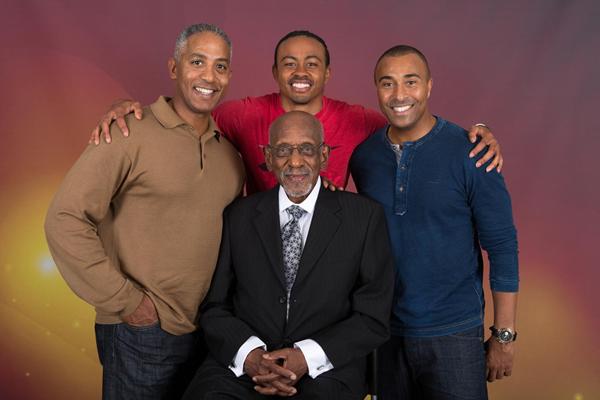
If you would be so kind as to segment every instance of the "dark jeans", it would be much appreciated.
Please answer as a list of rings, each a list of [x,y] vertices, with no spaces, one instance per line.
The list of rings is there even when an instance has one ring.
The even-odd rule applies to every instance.
[[[163,331],[158,323],[145,327],[134,327],[124,323],[111,325],[103,324],[95,324],[96,339],[100,361],[103,367],[103,392],[102,396],[103,400],[129,399],[159,400],[157,399],[177,399],[181,397],[205,353],[200,337],[196,332],[179,336],[173,335]]]
[[[383,400],[449,400],[464,399],[487,400],[486,371],[486,362],[483,338],[483,327],[479,326],[456,334],[438,337],[402,337],[394,336],[378,350],[379,363],[378,367],[379,379],[379,398]]]

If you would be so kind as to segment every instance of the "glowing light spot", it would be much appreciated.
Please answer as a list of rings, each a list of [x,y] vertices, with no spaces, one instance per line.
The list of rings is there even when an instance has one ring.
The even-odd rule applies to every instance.
[[[13,303],[17,303],[17,299],[16,298],[12,298],[11,301]]]
[[[41,271],[45,274],[49,274],[55,271],[56,267],[54,262],[52,258],[47,254],[46,254],[39,259],[38,266]]]
[[[76,329],[80,327],[80,322],[76,320],[74,322],[73,320],[72,327]]]
[[[583,394],[579,393],[575,393],[573,399],[576,400],[584,400]]]
[[[30,377],[31,373],[30,375],[30,372],[25,372],[25,376],[28,377]]]
[[[86,352],[86,349],[84,348],[82,348],[80,349],[82,353]]]

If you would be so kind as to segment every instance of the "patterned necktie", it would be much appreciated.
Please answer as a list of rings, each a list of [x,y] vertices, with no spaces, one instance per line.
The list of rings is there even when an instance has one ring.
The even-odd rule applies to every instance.
[[[291,218],[281,229],[284,269],[285,280],[288,297],[294,283],[303,249],[302,244],[302,236],[298,222],[298,220],[307,212],[295,204],[285,209]]]

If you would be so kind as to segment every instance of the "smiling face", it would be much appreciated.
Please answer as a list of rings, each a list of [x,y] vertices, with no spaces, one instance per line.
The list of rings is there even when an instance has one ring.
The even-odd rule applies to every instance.
[[[265,158],[268,169],[274,173],[279,183],[284,189],[289,199],[296,203],[300,203],[310,194],[318,179],[320,171],[325,168],[329,153],[329,147],[321,146],[323,138],[320,122],[310,114],[303,112],[293,111],[283,115],[273,122],[270,129],[270,144],[265,150]],[[291,146],[295,147],[287,157],[277,156],[276,146]],[[310,155],[303,155],[297,146],[313,146],[314,154]]]
[[[432,128],[431,120],[435,121],[434,117],[429,113],[427,102],[431,92],[432,84],[428,69],[424,61],[417,54],[409,53],[401,56],[387,56],[380,60],[375,70],[375,80],[380,108],[388,120],[391,126],[391,131],[411,140],[415,140],[424,135]]]
[[[199,115],[209,115],[224,95],[231,77],[230,66],[230,48],[223,38],[212,32],[200,32],[189,36],[178,60],[169,59],[169,70],[171,79],[176,82],[176,89],[173,101],[175,109],[182,119],[189,122]]]
[[[304,36],[294,36],[281,43],[276,53],[276,63],[273,67],[273,76],[278,83],[283,107],[286,111],[301,110],[314,114],[321,110],[322,104],[322,98],[325,84],[329,78],[330,70],[326,63],[325,49],[322,44],[312,38]]]

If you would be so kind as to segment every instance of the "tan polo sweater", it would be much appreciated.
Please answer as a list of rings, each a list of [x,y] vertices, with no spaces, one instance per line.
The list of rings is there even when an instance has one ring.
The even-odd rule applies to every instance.
[[[122,316],[132,313],[141,301],[144,291],[156,305],[162,329],[174,334],[184,334],[195,330],[194,323],[199,305],[208,290],[217,259],[222,229],[222,211],[241,191],[244,175],[240,156],[231,144],[216,132],[216,127],[212,118],[207,131],[200,135],[179,117],[164,98],[160,98],[145,110],[141,122],[130,116],[127,121],[131,134],[125,139],[113,124],[111,131],[113,144],[89,145],[68,173],[53,200],[47,215],[45,226],[48,243],[57,266],[66,281],[76,294],[96,308],[98,323],[119,323]]]

